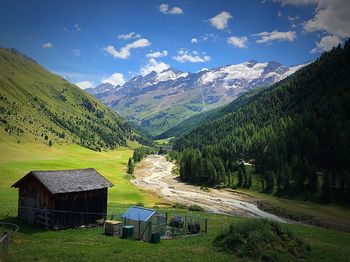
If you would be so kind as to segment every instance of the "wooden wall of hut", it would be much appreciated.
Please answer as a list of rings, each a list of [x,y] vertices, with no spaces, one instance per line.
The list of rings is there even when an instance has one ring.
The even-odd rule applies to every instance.
[[[107,187],[102,189],[62,194],[58,194],[54,195],[54,209],[59,211],[52,211],[50,216],[51,222],[51,227],[57,229],[65,228],[69,227],[73,227],[85,224],[95,223],[97,219],[105,218],[107,211]]]

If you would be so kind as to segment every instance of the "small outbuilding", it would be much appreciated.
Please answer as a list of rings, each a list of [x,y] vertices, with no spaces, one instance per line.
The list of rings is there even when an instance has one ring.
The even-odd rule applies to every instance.
[[[133,206],[128,209],[122,216],[122,221],[124,226],[133,226],[133,237],[141,240],[150,241],[153,233],[158,233],[161,235],[165,234],[167,219],[166,214],[160,214],[155,210],[137,206]]]
[[[108,188],[114,186],[92,167],[87,169],[62,170],[56,171],[31,171],[11,186],[19,189],[18,208],[18,217],[29,223],[37,223],[45,225],[46,228],[59,229],[73,227],[94,223],[98,220],[106,217],[107,213],[107,198]]]

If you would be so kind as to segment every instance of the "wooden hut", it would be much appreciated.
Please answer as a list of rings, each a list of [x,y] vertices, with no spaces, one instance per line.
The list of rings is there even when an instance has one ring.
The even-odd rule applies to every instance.
[[[93,168],[86,169],[65,170],[55,171],[31,171],[11,186],[19,189],[18,210],[18,217],[30,223],[39,223],[44,225],[48,228],[59,229],[78,226],[86,224],[94,223],[99,219],[106,217],[107,209],[107,197],[108,187],[114,186]]]

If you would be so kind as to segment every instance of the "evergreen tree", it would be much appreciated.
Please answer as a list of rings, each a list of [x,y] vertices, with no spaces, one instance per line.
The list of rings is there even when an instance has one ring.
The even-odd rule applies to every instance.
[[[134,162],[132,158],[129,158],[128,162],[128,166],[127,173],[131,174],[131,176],[134,172]]]

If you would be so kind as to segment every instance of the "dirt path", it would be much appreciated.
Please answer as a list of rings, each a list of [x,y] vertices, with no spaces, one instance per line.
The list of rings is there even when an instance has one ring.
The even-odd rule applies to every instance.
[[[188,206],[194,204],[202,207],[209,212],[244,216],[268,218],[280,222],[287,222],[286,220],[274,215],[263,211],[259,209],[252,198],[248,196],[224,190],[211,189],[210,191],[202,191],[199,187],[183,183],[173,176],[171,172],[174,164],[166,160],[164,156],[156,155],[148,155],[142,162],[140,167],[135,169],[135,178],[131,182],[142,189],[154,191],[162,197],[171,202],[183,204]]]

